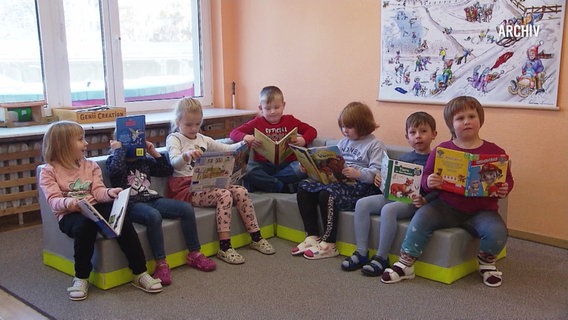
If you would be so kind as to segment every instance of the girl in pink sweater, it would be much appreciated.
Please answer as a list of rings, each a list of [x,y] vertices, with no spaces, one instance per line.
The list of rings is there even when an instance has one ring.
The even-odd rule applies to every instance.
[[[77,123],[70,121],[58,121],[49,127],[43,139],[43,158],[47,164],[40,171],[39,184],[45,195],[49,205],[59,221],[59,227],[62,232],[74,239],[74,259],[75,275],[72,286],[67,289],[71,300],[78,301],[86,299],[88,292],[88,279],[93,266],[91,261],[99,228],[94,222],[81,214],[78,204],[79,200],[84,199],[91,203],[107,220],[111,210],[113,200],[123,188],[108,188],[104,186],[101,169],[96,162],[86,159],[84,155],[88,144],[85,139],[84,129]],[[130,268],[135,276],[131,284],[142,290],[151,293],[157,293],[162,291],[162,286],[159,280],[152,278],[147,272],[144,253],[135,230],[128,216],[125,217],[121,234],[116,238],[121,249],[125,254]]]

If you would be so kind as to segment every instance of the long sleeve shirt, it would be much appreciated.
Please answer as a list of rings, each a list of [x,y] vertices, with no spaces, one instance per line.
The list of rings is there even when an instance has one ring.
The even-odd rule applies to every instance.
[[[166,177],[172,175],[173,169],[169,162],[168,158],[163,156],[156,158],[149,155],[132,161],[125,160],[126,153],[125,148],[118,148],[113,150],[112,154],[107,158],[106,163],[107,169],[111,182],[112,186],[125,189],[131,187],[129,202],[145,202],[162,197],[156,191],[151,189],[151,176],[162,177]]]
[[[255,128],[257,129],[275,141],[279,141],[281,139],[292,130],[296,128],[299,135],[305,140],[307,145],[313,141],[317,136],[317,130],[308,124],[301,121],[291,115],[283,115],[278,123],[274,124],[269,123],[264,117],[259,116],[232,130],[229,137],[234,141],[241,141],[245,135],[254,135]],[[264,157],[256,152],[254,152],[254,160],[260,162],[267,162],[268,160]],[[296,160],[296,156],[293,153],[284,160],[290,162]]]
[[[361,173],[361,177],[358,180],[365,183],[373,183],[375,175],[379,173],[381,168],[382,159],[386,151],[386,147],[384,143],[376,138],[372,133],[358,140],[350,140],[346,138],[341,139],[338,143],[338,146],[345,160],[345,165],[359,169]]]
[[[44,165],[40,173],[39,184],[45,195],[48,203],[58,220],[72,211],[66,208],[65,203],[65,198],[70,197],[80,199],[86,199],[90,204],[94,205],[98,203],[109,202],[113,200],[108,194],[108,189],[104,184],[101,169],[96,162],[86,159],[82,159],[79,163],[79,168],[68,169],[61,166],[56,163]]]
[[[463,212],[473,213],[483,210],[498,210],[498,202],[499,198],[495,197],[468,197],[454,193],[442,190],[439,190],[438,198],[454,208]],[[421,183],[423,189],[427,192],[434,191],[427,186],[427,177],[434,172],[434,167],[436,151],[440,147],[466,152],[473,154],[506,154],[505,150],[493,143],[484,140],[480,147],[472,149],[464,149],[457,146],[451,141],[446,141],[441,143],[431,152],[425,167]],[[508,193],[512,190],[514,183],[513,177],[511,173],[510,167],[508,167],[506,175],[506,181],[508,185]]]
[[[194,161],[185,161],[183,158],[183,153],[192,150],[198,150],[214,152],[223,151],[233,151],[242,146],[244,142],[239,142],[231,144],[224,144],[202,134],[198,133],[195,139],[190,139],[178,132],[169,134],[166,140],[166,145],[170,160],[171,163],[174,169],[173,176],[176,177],[184,177],[193,176],[193,171]]]

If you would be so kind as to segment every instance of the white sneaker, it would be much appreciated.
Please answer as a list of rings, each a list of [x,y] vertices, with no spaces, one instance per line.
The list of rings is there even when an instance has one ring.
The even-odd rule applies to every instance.
[[[72,287],[66,288],[69,293],[69,299],[73,300],[74,301],[81,301],[86,299],[88,294],[88,288],[89,286],[88,279],[82,279],[74,277]]]
[[[307,236],[305,240],[292,249],[291,254],[294,255],[299,255],[304,254],[304,252],[310,248],[317,246],[319,242],[318,241],[318,237],[314,236]]]

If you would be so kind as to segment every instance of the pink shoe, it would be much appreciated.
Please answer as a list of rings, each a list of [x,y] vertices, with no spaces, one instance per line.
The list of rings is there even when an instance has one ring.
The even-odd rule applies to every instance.
[[[153,278],[162,280],[161,281],[162,285],[170,285],[172,281],[171,282],[171,278],[170,269],[167,263],[163,262],[158,265],[157,265],[153,275]]]
[[[186,261],[189,266],[195,268],[199,270],[209,272],[207,271],[212,271],[216,269],[216,264],[213,260],[208,258],[200,252],[198,251],[193,251],[188,254]]]

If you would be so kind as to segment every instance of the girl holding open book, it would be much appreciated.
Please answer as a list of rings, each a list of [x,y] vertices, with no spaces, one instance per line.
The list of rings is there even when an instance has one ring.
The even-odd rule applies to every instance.
[[[232,208],[234,204],[252,240],[250,247],[264,254],[274,254],[275,250],[269,242],[262,237],[252,202],[245,187],[237,185],[230,185],[227,189],[215,188],[193,192],[190,187],[195,161],[207,151],[233,151],[242,146],[241,142],[230,145],[224,144],[204,135],[199,132],[203,119],[203,111],[199,101],[191,98],[181,98],[174,108],[174,119],[172,123],[172,133],[167,137],[166,144],[171,163],[174,168],[173,174],[168,180],[168,197],[189,202],[195,207],[216,207],[217,230],[220,243],[220,247],[217,253],[217,257],[230,264],[241,264],[245,262],[245,258],[232,248],[230,237],[230,229]]]
[[[443,177],[434,170],[436,156],[440,148],[445,148],[473,154],[506,154],[502,148],[491,142],[482,139],[479,134],[480,129],[484,122],[484,112],[483,108],[478,100],[469,96],[459,96],[449,101],[446,105],[444,111],[444,118],[452,136],[451,140],[440,143],[430,154],[425,167],[422,179],[422,189],[427,192],[438,190],[438,198],[421,207],[416,213],[408,226],[406,235],[402,244],[399,260],[393,264],[392,268],[387,268],[384,272],[381,279],[383,283],[394,283],[414,278],[414,263],[420,257],[432,234],[437,229],[461,226],[480,239],[478,255],[479,272],[485,285],[492,287],[500,286],[502,282],[502,273],[496,269],[495,263],[498,255],[504,247],[508,238],[506,225],[498,212],[498,200],[507,196],[513,187],[514,182],[509,166],[506,173],[506,182],[502,183],[496,191],[497,197],[468,197],[442,189]]]
[[[84,128],[75,122],[69,121],[59,121],[51,125],[44,136],[42,150],[44,160],[47,164],[40,170],[39,185],[45,194],[48,203],[59,221],[59,227],[62,232],[74,239],[74,261],[75,275],[72,286],[67,289],[70,299],[77,301],[86,299],[88,294],[88,280],[92,267],[91,261],[99,228],[94,222],[81,214],[78,204],[79,200],[87,199],[107,220],[112,207],[112,201],[123,188],[106,188],[102,178],[102,171],[96,162],[86,159],[84,155],[88,144],[85,139]],[[162,292],[162,286],[160,281],[153,278],[147,273],[145,256],[137,234],[128,215],[124,221],[121,234],[117,238],[120,249],[124,252],[134,276],[132,284],[144,291],[152,293]]]
[[[338,125],[344,137],[338,143],[339,150],[345,161],[345,165],[341,172],[348,180],[326,184],[312,180],[305,180],[300,182],[297,194],[297,201],[307,236],[305,240],[292,249],[292,255],[302,255],[308,259],[319,259],[333,257],[339,254],[335,245],[337,229],[337,214],[339,210],[352,210],[357,200],[370,195],[380,193],[380,189],[374,185],[374,178],[380,171],[383,154],[386,150],[386,146],[372,134],[377,127],[371,108],[360,102],[351,102],[341,112],[338,119]],[[320,235],[318,223],[318,204],[324,226],[324,232]]]

